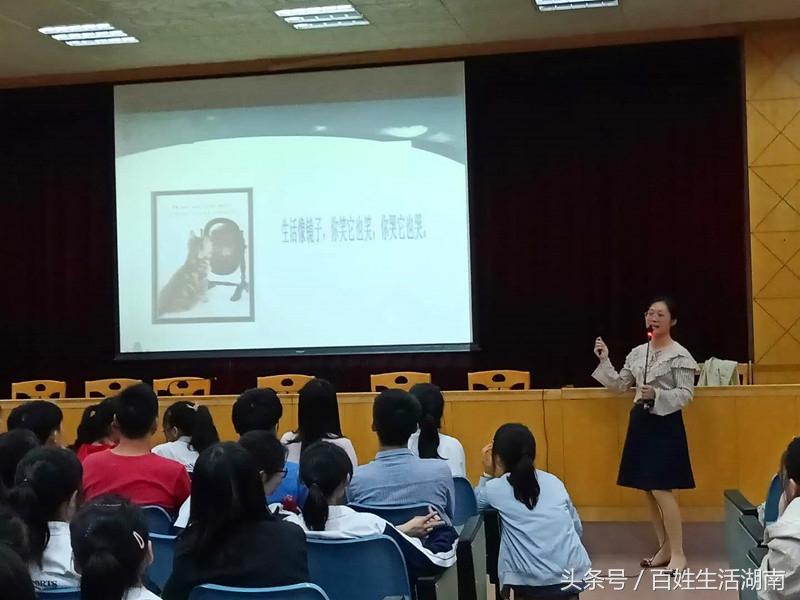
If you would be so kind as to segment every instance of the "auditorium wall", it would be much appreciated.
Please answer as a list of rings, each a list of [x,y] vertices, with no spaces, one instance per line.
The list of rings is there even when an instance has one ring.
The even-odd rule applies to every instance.
[[[794,383],[800,381],[800,26],[754,29],[745,35],[747,142],[749,189],[749,221],[751,256],[751,290],[753,317],[753,339],[755,382],[760,383]]]

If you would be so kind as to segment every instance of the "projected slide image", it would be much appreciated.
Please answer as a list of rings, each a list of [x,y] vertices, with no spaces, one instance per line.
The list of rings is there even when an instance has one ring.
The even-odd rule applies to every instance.
[[[153,324],[254,321],[254,307],[252,223],[252,189],[220,189],[216,190],[181,190],[152,192],[152,286]]]

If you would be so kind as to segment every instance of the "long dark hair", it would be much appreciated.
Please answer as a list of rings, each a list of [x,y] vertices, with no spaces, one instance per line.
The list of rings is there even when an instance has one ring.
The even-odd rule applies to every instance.
[[[19,556],[9,547],[4,544],[0,543],[0,589],[2,589],[5,597],[14,598],[14,600],[36,600],[37,596],[31,578],[28,567],[20,556]]]
[[[19,463],[26,454],[40,445],[39,440],[35,433],[27,429],[16,429],[0,435],[0,500],[4,500],[13,486],[17,467]]]
[[[115,412],[115,397],[108,397],[99,403],[90,406],[85,409],[77,429],[77,437],[70,449],[77,452],[82,445],[95,443],[109,436],[110,435]]]
[[[81,489],[82,473],[82,466],[74,453],[63,448],[41,447],[28,452],[17,467],[15,478],[15,487],[8,493],[8,502],[24,520],[28,528],[31,558],[41,565],[42,556],[50,538],[48,522],[54,518],[59,508]]]
[[[167,408],[163,416],[163,426],[165,430],[174,427],[183,435],[191,436],[190,447],[200,453],[214,444],[219,442],[219,436],[210,412],[208,408],[188,401],[177,401]]]
[[[0,545],[5,545],[10,548],[27,564],[30,560],[30,552],[27,526],[20,516],[8,505],[0,504]]]
[[[430,383],[418,383],[411,387],[410,392],[419,400],[422,410],[419,422],[420,433],[418,441],[418,455],[422,458],[441,458],[438,453],[439,440],[439,432],[444,406],[444,399],[439,387]]]
[[[344,450],[334,444],[319,442],[305,449],[300,461],[300,479],[309,488],[309,493],[303,508],[303,517],[310,530],[323,531],[328,518],[329,510],[329,503],[328,499],[339,486],[347,482],[352,475],[353,471],[352,463]]]
[[[273,518],[267,509],[262,482],[254,459],[245,448],[235,442],[224,442],[212,446],[201,453],[194,467],[192,485],[192,498],[189,524],[183,535],[187,542],[188,552],[195,554],[200,562],[204,561],[218,553],[225,545],[226,538],[243,524],[256,522]]]
[[[495,433],[492,449],[493,457],[499,457],[509,475],[509,482],[513,489],[515,498],[532,510],[537,504],[540,492],[540,488],[535,472],[534,463],[536,452],[536,445],[534,437],[530,430],[524,425],[517,423],[509,423],[501,426]]]
[[[332,439],[342,437],[336,390],[329,381],[319,378],[313,378],[304,385],[299,392],[298,407],[298,427],[289,443],[302,443],[301,454],[310,446],[321,439]]]
[[[141,508],[118,496],[102,496],[85,505],[77,512],[70,525],[71,541],[76,567],[81,576],[81,600],[122,600],[129,589],[139,585],[147,557],[149,537],[146,518]]]

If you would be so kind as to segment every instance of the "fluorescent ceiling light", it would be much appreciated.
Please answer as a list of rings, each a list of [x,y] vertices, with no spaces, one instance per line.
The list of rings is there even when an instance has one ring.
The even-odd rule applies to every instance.
[[[54,39],[61,41],[85,39],[100,39],[105,38],[128,37],[128,34],[121,30],[110,30],[108,31],[102,31],[82,32],[57,34],[50,36]]]
[[[619,0],[535,0],[537,6],[541,12],[583,9],[590,8],[615,7],[619,5]]]
[[[300,23],[293,25],[294,28],[299,30],[318,29],[325,28],[346,27],[366,25],[370,25],[370,22],[364,19],[356,19],[358,20],[340,21],[331,21],[315,23]]]
[[[91,31],[113,30],[115,27],[108,23],[100,23],[96,24],[63,25],[43,27],[37,30],[41,33],[47,35]]]
[[[132,36],[127,36],[125,37],[121,37],[98,39],[72,40],[64,42],[68,45],[74,47],[85,46],[112,45],[115,44],[126,44],[139,43],[138,39]]]
[[[344,4],[340,5],[335,5],[289,9],[278,10],[274,13],[280,17],[302,16],[324,14],[332,14],[352,12],[357,12],[351,4]]]
[[[311,23],[335,21],[354,20],[363,20],[363,16],[357,12],[346,12],[348,13],[318,15],[286,17],[285,21],[290,24],[301,23]]]

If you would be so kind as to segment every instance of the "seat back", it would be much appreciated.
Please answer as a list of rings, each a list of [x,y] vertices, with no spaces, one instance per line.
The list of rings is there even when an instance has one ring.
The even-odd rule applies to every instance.
[[[150,533],[150,539],[153,550],[153,563],[147,568],[147,578],[162,591],[172,572],[175,549],[176,536],[172,535],[154,533]]]
[[[530,373],[527,371],[505,370],[491,370],[489,371],[470,372],[467,374],[468,380],[468,390],[525,390],[530,389]]]
[[[142,382],[141,380],[125,378],[114,378],[110,379],[104,379],[85,381],[85,397],[88,398],[94,397],[103,398],[116,395],[125,388]]]
[[[173,520],[170,514],[162,507],[154,505],[148,505],[142,507],[145,513],[148,525],[149,532],[152,534],[170,534],[172,531]]]
[[[210,379],[195,377],[173,377],[153,380],[153,388],[157,395],[170,396],[189,396],[196,395],[205,396],[210,395]]]
[[[473,488],[470,482],[466,478],[460,477],[454,477],[455,495],[455,512],[453,520],[453,525],[458,526],[463,525],[469,518],[478,514],[477,502]]]
[[[415,504],[396,506],[375,506],[355,503],[351,503],[347,506],[358,512],[364,512],[374,514],[382,518],[395,526],[403,524],[414,517],[428,514],[430,505],[426,504]]]
[[[752,385],[752,362],[747,363],[738,363],[737,368],[737,373],[739,380],[740,385]]]
[[[776,521],[778,518],[779,506],[780,498],[783,492],[780,476],[776,473],[773,477],[768,488],[765,505],[764,518],[765,524],[769,524]]]
[[[190,595],[188,600],[328,600],[328,597],[322,589],[316,585],[309,583],[304,583],[287,586],[264,588],[245,588],[205,584],[194,588]]]
[[[298,374],[287,374],[283,375],[277,375],[257,377],[257,388],[270,388],[279,393],[298,393],[303,386],[314,378],[314,376]]]
[[[393,539],[383,534],[364,538],[341,540],[323,540],[308,538],[307,550],[310,580],[323,589],[331,600],[380,600],[389,597],[411,600],[411,591],[405,561],[398,545]]]
[[[431,383],[431,374],[419,372],[389,372],[391,373],[372,374],[370,377],[371,391],[376,392],[380,392],[387,389],[402,389],[408,392],[412,386],[418,383]]]
[[[32,381],[15,382],[11,384],[11,399],[47,399],[62,398],[66,397],[66,382],[55,380],[30,380]]]
[[[56,588],[52,589],[40,590],[36,592],[38,600],[46,600],[50,599],[55,600],[81,600],[80,588]]]

